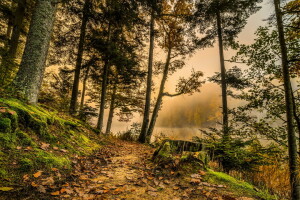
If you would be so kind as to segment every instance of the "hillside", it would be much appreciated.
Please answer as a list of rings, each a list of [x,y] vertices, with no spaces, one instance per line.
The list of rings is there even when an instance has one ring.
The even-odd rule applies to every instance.
[[[187,165],[177,170],[168,166],[162,167],[150,159],[155,149],[149,146],[121,140],[114,138],[98,138],[89,126],[76,119],[61,115],[55,110],[25,104],[18,100],[12,99],[0,99],[0,127],[1,135],[0,139],[1,145],[0,154],[1,158],[0,169],[1,176],[0,183],[0,199],[187,199],[238,199],[242,200],[259,199],[273,199],[270,195],[258,190],[249,184],[235,179],[225,174],[210,170],[206,171],[198,165]]]

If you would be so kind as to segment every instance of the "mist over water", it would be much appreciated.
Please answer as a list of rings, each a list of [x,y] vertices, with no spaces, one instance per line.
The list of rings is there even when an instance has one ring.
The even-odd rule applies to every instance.
[[[201,88],[201,92],[191,95],[187,95],[179,96],[174,98],[164,97],[162,107],[159,113],[156,125],[153,134],[154,137],[158,136],[163,135],[172,139],[183,140],[187,140],[191,141],[194,136],[202,137],[200,129],[202,129],[213,126],[214,127],[221,118],[221,103],[220,88],[217,84],[207,83]],[[143,118],[137,114],[129,123],[119,122],[115,116],[112,129],[113,133],[123,132],[130,129],[130,125],[134,122],[141,123]],[[152,142],[154,139],[152,137]]]

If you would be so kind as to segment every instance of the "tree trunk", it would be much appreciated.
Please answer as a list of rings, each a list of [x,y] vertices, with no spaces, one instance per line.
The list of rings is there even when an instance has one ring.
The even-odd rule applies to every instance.
[[[76,113],[77,101],[78,95],[78,91],[80,78],[80,74],[82,62],[83,54],[84,50],[84,46],[86,34],[86,29],[89,16],[89,8],[90,0],[86,0],[84,6],[83,11],[82,22],[80,32],[80,36],[78,48],[76,63],[72,92],[70,104],[70,113],[72,114]]]
[[[166,83],[169,71],[169,67],[171,58],[171,53],[172,49],[170,48],[169,48],[165,65],[162,79],[161,81],[159,93],[157,99],[152,115],[150,123],[148,129],[146,138],[146,142],[149,143],[153,132],[158,115],[159,110],[161,105],[164,92],[165,83]]]
[[[81,98],[80,107],[80,111],[84,110],[83,109],[84,102],[85,98],[86,88],[86,84],[88,79],[90,67],[89,65],[86,70],[85,76],[83,82],[83,88]]]
[[[7,41],[5,45],[6,48],[8,46],[11,39],[11,36],[13,28],[13,15],[11,15],[11,17],[10,15],[8,19],[7,26],[6,37]],[[15,6],[15,2],[13,0],[11,3],[11,7],[12,13]]]
[[[104,64],[104,68],[102,76],[102,86],[100,102],[100,106],[99,115],[98,119],[97,128],[99,132],[99,135],[101,132],[103,127],[103,123],[105,107],[105,102],[107,86],[108,76],[109,67],[108,60],[106,60]]]
[[[223,121],[223,138],[225,141],[229,139],[228,117],[228,113],[227,96],[227,91],[226,74],[225,63],[224,59],[223,40],[221,22],[221,17],[219,11],[217,11],[217,26],[218,32],[219,50],[220,57],[221,75],[221,79],[222,97],[222,103]]]
[[[110,106],[109,115],[107,123],[106,131],[105,133],[106,135],[110,134],[112,123],[113,118],[114,114],[115,104],[116,94],[117,88],[115,83],[113,87],[113,92],[111,96],[111,101]]]
[[[109,60],[106,58],[105,57],[104,66],[102,77],[102,84],[101,91],[100,106],[99,115],[97,124],[97,128],[99,132],[99,135],[101,132],[103,127],[103,123],[105,107],[106,92],[107,88],[108,75],[109,69]],[[111,41],[110,40],[111,30],[111,25],[109,22],[108,27],[108,33],[107,42]]]
[[[151,13],[150,30],[150,45],[149,49],[148,68],[147,79],[146,98],[145,103],[144,114],[141,131],[138,141],[142,143],[145,143],[146,141],[146,136],[148,128],[150,113],[151,98],[152,80],[152,70],[153,62],[154,42],[154,36],[155,38],[154,31],[154,25],[155,21],[154,18],[154,10],[153,8]]]
[[[283,23],[282,18],[282,14],[280,8],[280,0],[274,0],[275,11],[276,15],[279,38],[281,51],[283,76],[284,81],[286,110],[287,126],[288,139],[289,151],[289,160],[290,176],[290,180],[292,195],[292,200],[300,200],[300,183],[298,177],[298,173],[299,167],[297,161],[297,149],[296,138],[294,129],[293,116],[294,111],[292,95],[292,91],[290,79],[288,61],[287,50],[284,33]]]
[[[23,23],[25,15],[26,5],[26,0],[20,0],[18,3],[18,5],[15,13],[15,17],[12,34],[10,43],[9,56],[10,59],[15,59],[19,43],[19,39],[21,34],[21,31],[23,27]]]
[[[50,41],[54,22],[55,18],[56,4],[54,0],[37,0],[35,10],[32,17],[29,31],[25,48],[20,67],[13,84],[18,89],[20,93],[28,102],[32,104],[37,104],[38,96],[45,68],[45,64]]]

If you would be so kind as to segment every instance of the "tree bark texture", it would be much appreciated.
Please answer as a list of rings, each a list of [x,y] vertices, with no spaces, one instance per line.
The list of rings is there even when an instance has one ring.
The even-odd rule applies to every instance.
[[[278,32],[280,44],[282,63],[282,70],[284,82],[285,94],[286,113],[287,123],[288,142],[289,156],[290,180],[291,188],[291,200],[300,200],[300,182],[298,176],[299,165],[297,162],[298,157],[297,154],[297,140],[295,134],[293,119],[294,110],[293,103],[292,91],[289,72],[288,60],[286,43],[284,33],[282,15],[280,7],[280,0],[274,0],[275,11],[277,23]]]
[[[87,82],[89,74],[90,68],[90,66],[87,66],[86,72],[85,75],[83,82],[83,87],[81,97],[80,107],[80,111],[84,110],[83,109],[85,99],[86,87]]]
[[[21,31],[23,27],[23,23],[25,15],[26,7],[26,0],[19,0],[15,14],[15,18],[14,21],[12,34],[10,44],[9,54],[9,58],[14,59],[15,59],[19,43],[19,39],[21,34]]]
[[[221,72],[221,79],[222,99],[222,103],[223,123],[223,136],[224,140],[227,140],[229,136],[228,117],[228,111],[227,96],[227,92],[226,73],[224,57],[224,53],[223,40],[222,32],[221,19],[220,13],[218,10],[216,14],[217,16],[217,23],[219,47],[220,60]]]
[[[101,89],[100,106],[99,115],[98,117],[97,128],[99,132],[99,134],[101,133],[103,126],[104,113],[105,109],[107,85],[109,69],[109,60],[106,58],[105,57],[104,64],[104,65],[102,77],[102,84]],[[110,40],[111,32],[111,25],[109,22],[108,27],[108,33],[107,42],[111,41]]]
[[[105,134],[107,135],[110,134],[110,133],[113,119],[115,107],[116,94],[117,90],[116,84],[114,84],[113,89],[113,91],[111,97],[110,107],[108,119],[107,124],[106,130]]]
[[[151,13],[150,30],[150,43],[149,52],[148,65],[147,82],[146,95],[145,104],[144,113],[141,131],[139,138],[139,142],[144,143],[146,142],[146,136],[148,128],[150,115],[151,96],[152,82],[153,55],[154,51],[154,36],[155,38],[154,31],[154,26],[155,22],[154,17],[154,10],[153,8]]]
[[[70,105],[70,113],[72,114],[76,113],[77,102],[79,85],[80,79],[80,74],[83,56],[85,39],[86,35],[86,29],[88,21],[89,15],[89,10],[90,0],[86,0],[84,6],[83,11],[82,22],[80,32],[80,37],[79,41],[78,48],[76,63],[75,69],[74,80],[73,85],[71,98]]]
[[[164,92],[165,84],[167,80],[168,76],[170,63],[171,57],[171,53],[172,49],[170,48],[169,48],[166,61],[164,68],[163,76],[161,82],[159,92],[157,99],[152,115],[150,123],[148,129],[146,138],[146,142],[149,143],[153,132],[158,115],[159,110],[161,105],[163,96],[164,96]]]
[[[45,64],[47,55],[52,32],[54,22],[55,18],[56,4],[54,0],[37,0],[35,10],[32,17],[24,52],[18,73],[17,74],[13,84],[14,84],[20,93],[28,102],[32,104],[36,104],[38,100],[38,96],[42,81],[45,68]]]
[[[102,76],[102,84],[101,91],[100,106],[99,115],[98,119],[97,128],[100,134],[101,132],[103,127],[103,123],[105,107],[105,102],[107,87],[108,76],[109,68],[108,60],[106,60],[104,64],[104,68]]]

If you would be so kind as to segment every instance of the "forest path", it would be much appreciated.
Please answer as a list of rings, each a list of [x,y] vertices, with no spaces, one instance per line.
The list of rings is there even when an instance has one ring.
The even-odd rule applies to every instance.
[[[162,169],[154,164],[151,160],[152,155],[155,149],[148,146],[137,143],[112,139],[109,145],[104,146],[92,156],[84,157],[77,157],[73,159],[74,169],[70,176],[61,179],[57,182],[57,177],[44,174],[36,178],[35,182],[30,184],[39,192],[32,192],[29,196],[21,199],[60,199],[83,200],[121,200],[125,199],[140,200],[175,200],[192,199],[223,200],[250,200],[253,198],[233,198],[231,194],[227,192],[225,186],[221,186],[215,185],[202,181],[201,173],[206,173],[201,171],[195,174],[191,174],[179,172],[174,172],[166,166],[167,169]]]

